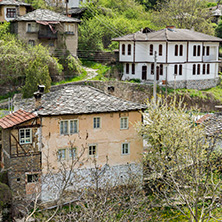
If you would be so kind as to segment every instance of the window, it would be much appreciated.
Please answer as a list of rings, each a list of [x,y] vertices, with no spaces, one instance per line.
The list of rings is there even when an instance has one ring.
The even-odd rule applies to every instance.
[[[210,74],[210,64],[207,64],[207,74]]]
[[[198,45],[197,56],[200,56],[200,45]]]
[[[177,75],[177,73],[178,65],[174,65],[174,74]]]
[[[125,44],[122,44],[122,55],[125,55]]]
[[[159,56],[162,56],[162,45],[160,43],[159,48]]]
[[[175,45],[175,56],[178,56],[178,45]]]
[[[200,75],[200,64],[198,64],[197,67],[197,75]]]
[[[93,128],[96,129],[100,128],[101,126],[101,124],[100,117],[94,117],[93,120]]]
[[[26,129],[20,129],[19,132],[19,138],[20,144],[25,144],[32,143],[32,129],[28,128]]]
[[[77,148],[76,147],[74,148],[70,148],[69,151],[69,159],[73,159],[72,160],[76,158],[77,154]]]
[[[58,152],[58,159],[59,161],[67,159],[66,158],[66,149],[59,149]]]
[[[39,176],[38,174],[28,174],[27,177],[27,182],[30,183],[38,182]]]
[[[152,63],[151,66],[151,75],[154,75],[154,63]]]
[[[127,62],[126,67],[126,74],[129,74],[129,64]]]
[[[160,69],[159,74],[162,75],[163,75],[163,64],[160,64]]]
[[[204,63],[203,66],[203,72],[202,70],[203,74],[204,76],[206,72],[206,67]]]
[[[193,75],[197,74],[196,73],[196,64],[193,64]]]
[[[135,74],[135,64],[133,62],[132,67],[132,74]]]
[[[28,23],[27,26],[27,30],[26,28],[27,32],[32,32],[30,33],[34,32],[38,32],[38,24],[34,22],[30,23]]]
[[[6,17],[9,18],[15,18],[16,16],[16,8],[7,8],[6,11]]]
[[[196,45],[194,45],[193,48],[193,56],[196,56]]]
[[[96,156],[97,150],[96,149],[96,145],[89,145],[89,156]]]
[[[202,54],[204,57],[205,53],[205,46],[203,46],[202,50]]]
[[[128,117],[121,117],[120,120],[120,129],[128,129]]]
[[[63,135],[68,135],[68,122],[70,121],[61,121],[60,124],[60,134]]]
[[[122,155],[126,155],[130,153],[130,150],[129,143],[123,143],[122,146],[121,153]]]
[[[153,45],[151,43],[150,48],[150,55],[153,55]]]
[[[131,55],[131,46],[132,45],[128,44],[128,55]]]
[[[70,120],[70,134],[73,134],[78,133],[78,120]]]
[[[208,45],[206,48],[206,56],[209,56],[210,54],[210,47]]]
[[[182,75],[182,65],[179,65],[179,75]]]
[[[35,41],[33,40],[29,40],[28,42],[28,46],[29,45],[33,47],[35,46]]]
[[[64,121],[60,121],[60,135],[66,135],[78,133],[78,120],[62,120]]]
[[[183,56],[183,45],[180,45],[180,56]]]
[[[67,34],[74,35],[75,29],[75,25],[71,24],[66,24],[65,27],[65,33]]]

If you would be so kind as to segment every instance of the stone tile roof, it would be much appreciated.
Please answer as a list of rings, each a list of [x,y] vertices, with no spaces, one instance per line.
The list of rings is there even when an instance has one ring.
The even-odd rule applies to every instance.
[[[37,115],[34,113],[27,112],[21,109],[20,109],[15,112],[6,116],[1,119],[0,120],[0,127],[4,129],[10,128],[14,126],[22,123],[32,119],[36,117]]]
[[[0,5],[6,5],[21,6],[31,6],[31,5],[20,1],[12,0],[0,0]]]
[[[42,98],[42,108],[37,111],[39,115],[45,116],[46,115],[52,115],[75,114],[80,114],[101,113],[108,112],[129,111],[145,109],[146,105],[141,104],[121,99],[105,93],[95,88],[89,86],[71,85],[64,85],[59,89],[55,91],[48,93],[44,94]],[[34,98],[22,101],[19,106],[25,110],[34,111]]]
[[[186,41],[213,42],[222,42],[222,39],[212,36],[198,32],[193,31],[186,29],[178,29],[174,28],[174,29],[167,28],[162,30],[146,33],[144,33],[140,31],[135,33],[112,39],[114,41],[144,41],[142,42],[151,41]]]
[[[203,122],[201,123],[205,126],[206,134],[210,136],[217,136],[221,137],[222,135],[222,113],[215,113],[217,114],[213,114],[209,117]]]
[[[61,22],[78,22],[79,24],[80,20],[79,19],[73,18],[68,17],[59,13],[57,13],[53,11],[45,9],[38,9],[34,11],[26,14],[22,16],[18,16],[14,21],[49,21],[54,22],[52,21]]]
[[[87,9],[85,8],[74,7],[70,9],[69,9],[68,13],[72,15],[78,15],[82,13]]]

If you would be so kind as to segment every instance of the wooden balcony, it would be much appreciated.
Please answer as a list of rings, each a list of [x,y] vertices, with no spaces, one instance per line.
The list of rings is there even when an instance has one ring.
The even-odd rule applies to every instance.
[[[39,30],[38,35],[38,39],[50,39],[48,40],[53,39],[57,39],[57,33],[58,32],[54,33],[49,29],[44,29],[46,30]]]

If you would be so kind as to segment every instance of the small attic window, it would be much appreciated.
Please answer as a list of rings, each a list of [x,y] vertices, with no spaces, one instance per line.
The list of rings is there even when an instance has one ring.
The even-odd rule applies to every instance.
[[[155,31],[147,27],[145,27],[142,31],[142,33],[149,33]]]

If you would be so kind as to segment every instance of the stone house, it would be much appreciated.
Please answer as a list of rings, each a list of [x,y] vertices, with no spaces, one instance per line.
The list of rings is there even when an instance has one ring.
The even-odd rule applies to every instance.
[[[113,41],[119,42],[119,61],[123,64],[124,68],[122,79],[124,80],[129,79],[139,79],[145,82],[154,80],[154,63],[155,51],[156,53],[157,60],[156,73],[157,73],[156,77],[158,81],[167,81],[168,85],[172,87],[176,86],[178,88],[191,88],[202,89],[214,87],[218,81],[219,51],[219,44],[222,40],[222,39],[212,36],[186,29],[177,29],[173,27],[168,27],[158,31],[154,31],[147,28],[141,31],[131,34],[113,39]]]
[[[147,106],[120,99],[92,87],[75,85],[63,85],[53,91],[42,96],[39,92],[35,94],[36,99],[27,100],[14,105],[18,110],[0,120],[0,127],[2,131],[2,163],[8,171],[10,186],[14,192],[19,190],[23,195],[34,193],[34,185],[41,189],[42,193],[41,198],[44,201],[55,199],[58,195],[59,191],[58,186],[61,185],[62,172],[63,166],[69,166],[76,160],[75,164],[72,168],[72,176],[79,176],[80,180],[76,178],[70,181],[69,189],[77,189],[81,187],[91,187],[94,183],[94,179],[92,173],[95,165],[100,166],[104,174],[102,184],[106,182],[113,185],[120,184],[125,184],[129,177],[129,168],[131,173],[142,176],[142,168],[140,164],[143,147],[142,139],[136,131],[134,126],[136,122],[142,121],[142,116],[140,112]],[[53,180],[57,185],[53,185]]]
[[[4,22],[7,21],[7,22],[11,21],[17,17],[18,16],[22,16],[26,14],[26,13],[31,11],[32,9],[31,5],[20,1],[12,0],[0,0],[0,22]]]
[[[80,22],[80,20],[75,18],[70,18],[59,13],[44,9],[38,9],[34,11],[29,13],[28,13],[23,16],[19,16],[11,22],[11,31],[19,36],[17,37],[23,40],[31,45],[40,44],[47,47],[53,55],[56,49],[57,52],[64,53],[67,49],[73,56],[77,56],[78,40],[78,25]]]

